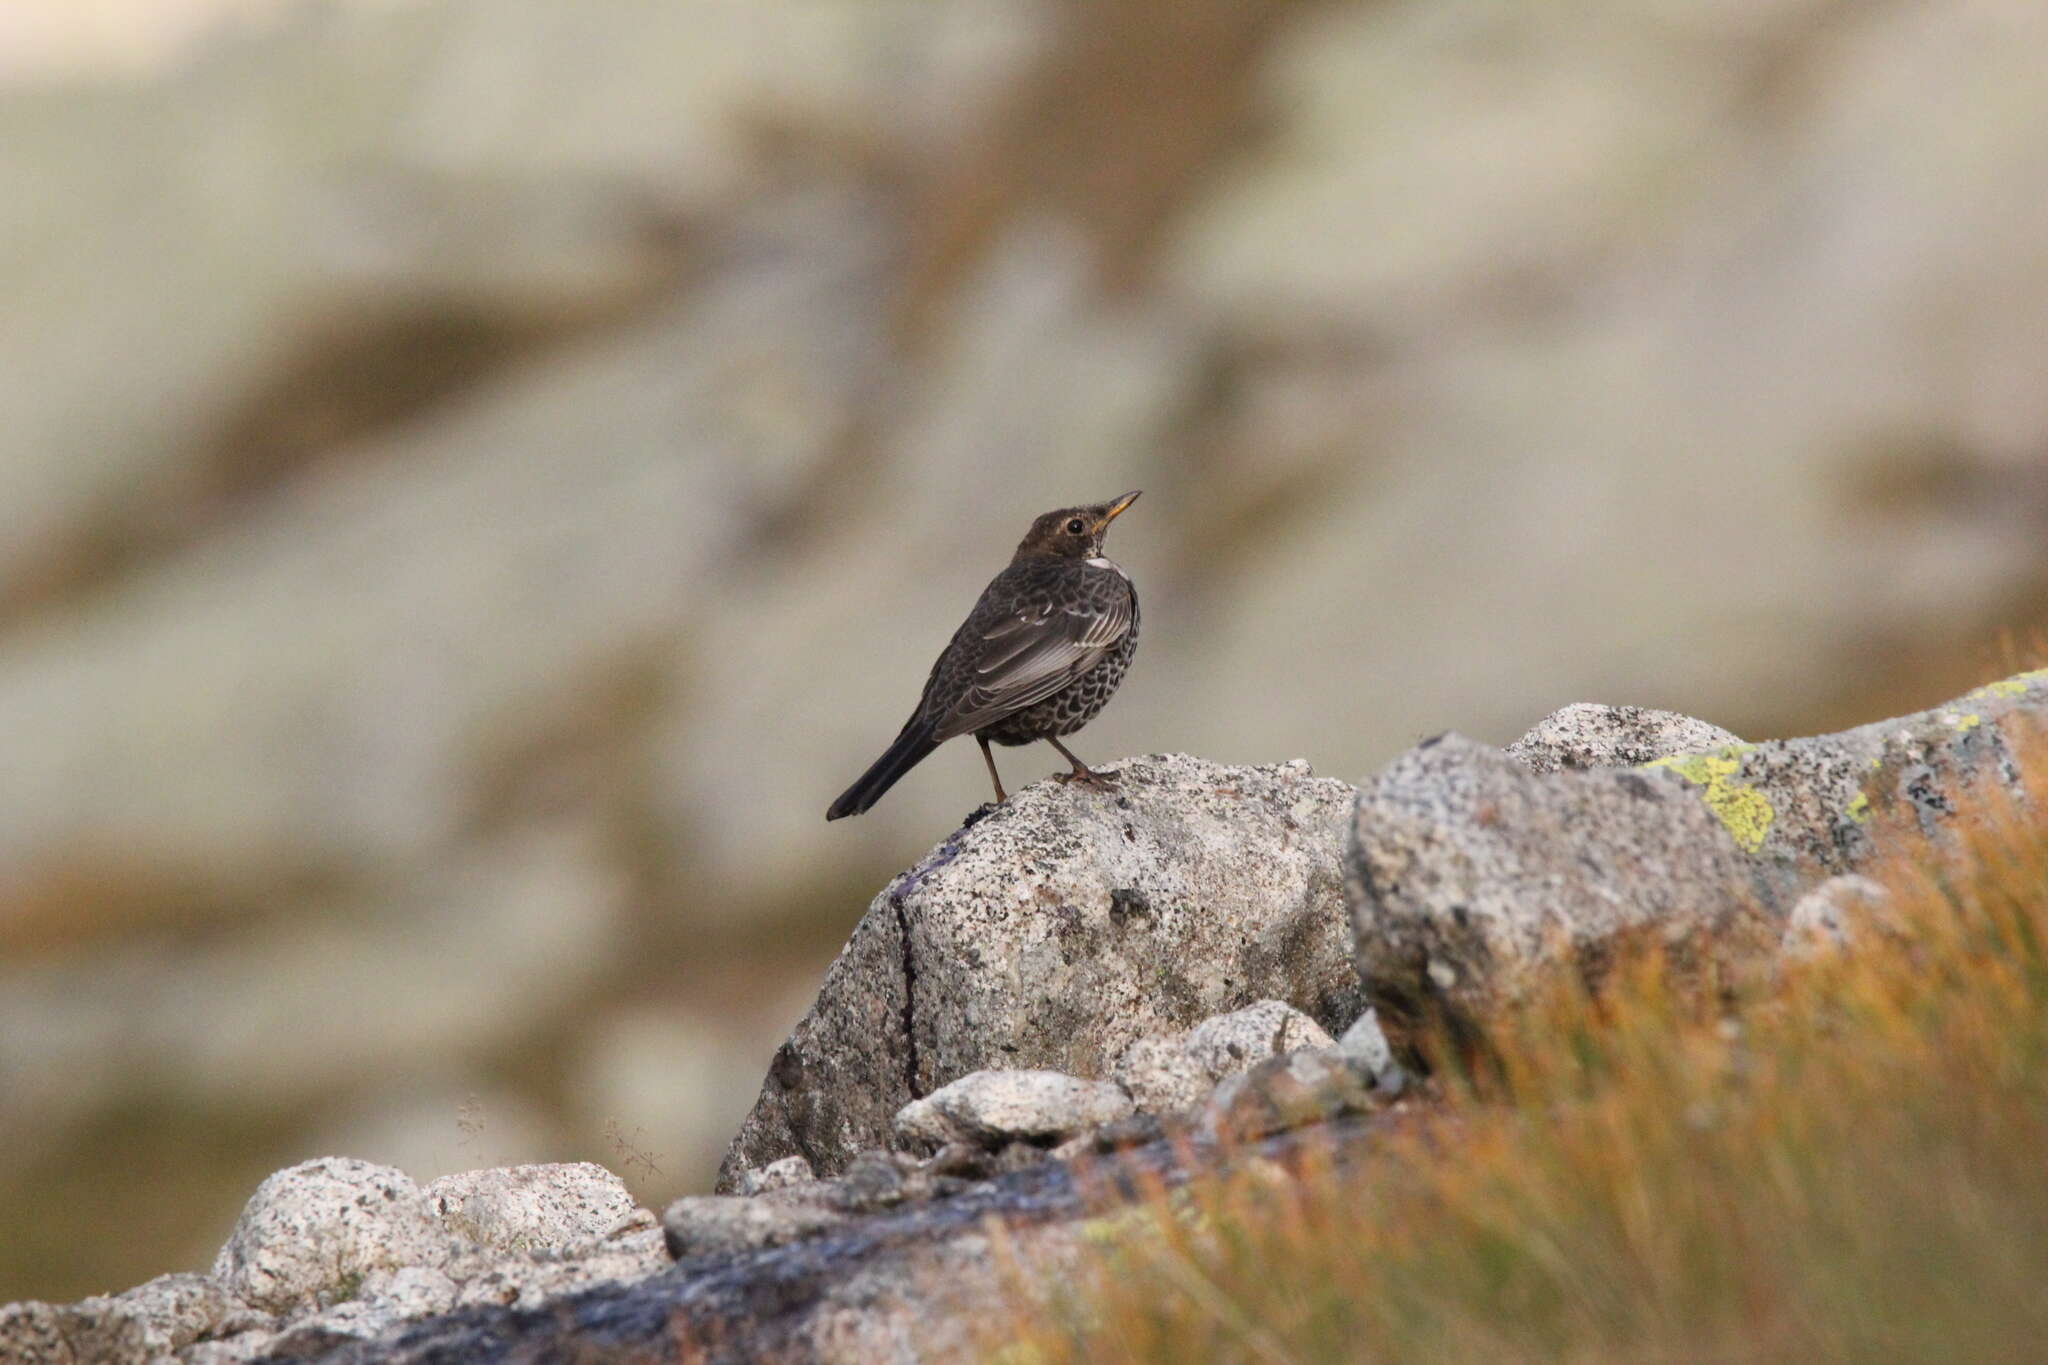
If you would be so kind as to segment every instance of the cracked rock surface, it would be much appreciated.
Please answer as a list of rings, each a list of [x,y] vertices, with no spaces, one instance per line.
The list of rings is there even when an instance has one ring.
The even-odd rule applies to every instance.
[[[896,1111],[961,1076],[987,1069],[1048,1069],[1082,1077],[1104,1077],[1129,1046],[1266,998],[1284,1001],[1335,1033],[1365,1008],[1350,954],[1341,875],[1344,827],[1355,793],[1346,783],[1315,777],[1304,762],[1242,768],[1170,754],[1126,761],[1104,789],[1055,781],[1036,784],[947,840],[881,891],[827,974],[817,1001],[776,1055],[757,1102],[727,1153],[717,1188],[743,1189],[749,1172],[799,1154],[822,1176],[837,1172],[860,1150],[886,1143]]]

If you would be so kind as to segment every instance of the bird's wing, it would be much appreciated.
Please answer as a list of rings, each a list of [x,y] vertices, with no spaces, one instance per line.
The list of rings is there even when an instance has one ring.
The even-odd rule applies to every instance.
[[[979,632],[973,662],[963,693],[939,724],[935,737],[942,740],[974,731],[1045,699],[1087,672],[1130,630],[1133,612],[1128,593],[1109,600],[1059,605],[1042,602],[1002,616]]]

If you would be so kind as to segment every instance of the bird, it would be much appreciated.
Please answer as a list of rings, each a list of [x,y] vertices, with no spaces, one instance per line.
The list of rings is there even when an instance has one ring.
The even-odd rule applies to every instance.
[[[891,745],[827,810],[828,822],[867,811],[914,766],[949,738],[973,733],[981,749],[999,804],[1007,798],[989,745],[1021,746],[1043,738],[1073,766],[1066,778],[1097,784],[1106,782],[1059,741],[1095,718],[1118,688],[1134,655],[1140,624],[1137,596],[1129,574],[1102,552],[1107,527],[1141,496],[1138,489],[1107,502],[1059,509],[1037,516],[1008,565],[993,578],[933,665],[916,707]]]

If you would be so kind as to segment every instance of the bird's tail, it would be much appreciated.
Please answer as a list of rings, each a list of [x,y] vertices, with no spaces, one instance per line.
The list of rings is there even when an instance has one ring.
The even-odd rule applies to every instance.
[[[882,755],[829,808],[826,817],[828,821],[864,812],[873,806],[887,790],[937,747],[930,724],[913,720]]]

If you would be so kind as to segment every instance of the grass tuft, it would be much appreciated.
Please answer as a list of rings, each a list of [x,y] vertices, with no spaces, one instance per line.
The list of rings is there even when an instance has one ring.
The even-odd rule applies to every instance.
[[[988,1328],[989,1355],[1036,1364],[1115,1361],[1317,1362],[1440,1359],[1683,1361],[2038,1359],[2048,1336],[2048,914],[2048,789],[2027,801],[1980,792],[1937,846],[1899,828],[1881,836],[1902,853],[1873,874],[1892,892],[1884,926],[1865,930],[1852,947],[1734,985],[1671,969],[1646,948],[1619,963],[1595,995],[1565,982],[1494,1024],[1483,1064],[1438,1076],[1437,1094],[1362,1157],[1286,1173],[1252,1161],[1147,1205],[1133,1230],[1085,1254],[1080,1272],[1036,1281],[1017,1275],[1013,1313]],[[2048,774],[2048,746],[2035,746],[2023,769]]]

